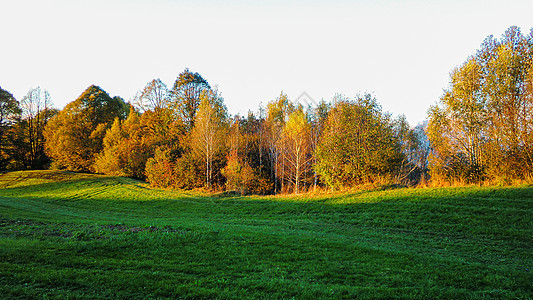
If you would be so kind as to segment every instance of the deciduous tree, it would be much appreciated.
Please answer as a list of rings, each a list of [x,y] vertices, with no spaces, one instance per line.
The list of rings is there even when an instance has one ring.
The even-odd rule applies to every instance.
[[[284,173],[284,179],[291,183],[295,193],[299,193],[303,185],[306,184],[311,171],[312,151],[311,132],[311,128],[308,120],[301,108],[300,108],[290,114],[288,120],[283,128],[281,140],[280,142],[284,151],[282,152],[285,172]]]
[[[186,68],[177,78],[174,83],[171,93],[172,104],[178,117],[182,119],[185,125],[186,132],[190,132],[194,126],[195,121],[195,117],[201,102],[200,96],[211,89],[209,83],[198,73],[193,73]]]
[[[64,168],[75,171],[92,171],[96,154],[100,152],[103,148],[103,139],[107,130],[112,124],[115,118],[125,119],[128,112],[128,107],[121,97],[115,97],[111,98],[107,93],[98,86],[93,85],[88,88],[74,101],[70,103],[47,123],[44,133],[45,139],[45,149],[47,153],[52,159],[56,167]]]
[[[267,161],[263,159],[264,154],[264,144],[262,143],[264,123],[264,118],[257,118],[251,111],[246,119],[239,116],[234,117],[227,139],[229,143],[226,165],[222,171],[222,175],[226,178],[226,188],[230,190],[235,190],[245,194],[267,194],[272,193],[272,182],[270,176],[270,165]]]
[[[332,187],[347,187],[361,184],[388,181],[397,170],[402,155],[397,138],[393,131],[393,124],[388,115],[383,113],[375,98],[368,94],[360,97],[353,101],[347,100],[336,102],[329,113],[323,136],[318,146],[316,154],[318,156],[317,171],[322,177],[326,184]]]
[[[15,98],[11,93],[5,90],[0,87],[0,129],[7,125],[12,124],[17,121],[20,115],[21,111],[18,101]]]
[[[330,104],[329,104],[323,100],[318,103],[317,107],[311,108],[309,112],[310,120],[311,149],[312,153],[313,167],[313,172],[314,180],[313,182],[314,188],[315,191],[318,185],[319,177],[315,167],[318,163],[316,153],[318,145],[322,137],[329,112],[330,108]]]
[[[280,141],[281,135],[286,122],[290,113],[294,111],[294,105],[289,100],[288,96],[282,92],[281,92],[277,99],[267,104],[267,113],[264,130],[265,139],[264,139],[267,146],[270,163],[272,167],[272,180],[274,183],[274,192],[284,191],[284,187],[285,181],[284,182],[285,172],[282,151],[284,150]]]
[[[147,83],[143,90],[138,92],[134,99],[134,104],[138,110],[142,113],[146,111],[157,111],[169,108],[170,104],[170,93],[166,85],[158,78],[151,81],[152,82]]]
[[[156,109],[156,111],[149,110],[140,115],[132,106],[127,119],[123,121],[116,119],[110,129],[108,129],[103,141],[104,147],[102,151],[98,154],[95,163],[95,171],[106,174],[120,176],[124,176],[142,179],[146,178],[145,171],[147,160],[154,156],[156,148],[163,146],[175,149],[179,144],[179,140],[181,137],[181,127],[174,119],[171,113],[168,109]],[[166,175],[171,176],[171,172]]]
[[[518,27],[510,27],[499,41],[492,42],[492,47],[480,52],[490,53],[479,60],[484,67],[484,77],[483,92],[486,99],[487,108],[490,113],[489,128],[489,141],[488,146],[491,164],[489,172],[493,176],[499,176],[511,178],[521,178],[533,176],[533,134],[532,130],[533,126],[533,102],[532,95],[527,87],[531,79],[530,75],[533,67],[533,30],[527,37],[523,35]]]
[[[48,158],[44,150],[44,146],[45,142],[43,132],[48,121],[57,114],[57,110],[53,109],[50,95],[47,90],[38,87],[30,89],[26,95],[22,99],[20,104],[22,109],[21,121],[18,124],[20,130],[23,147],[25,148],[25,162],[26,168],[36,169],[43,168],[48,164]]]
[[[430,108],[428,135],[432,143],[432,150],[429,167],[434,178],[441,176],[448,178],[459,178],[469,181],[478,181],[482,179],[485,162],[482,150],[487,132],[486,126],[488,119],[484,98],[481,93],[482,76],[480,65],[473,59],[469,59],[466,63],[452,72],[450,87],[441,98],[440,106]]]
[[[533,65],[533,31],[526,38],[517,27],[510,27],[500,40],[488,37],[474,56],[470,58],[459,68],[452,72],[450,86],[445,92],[439,104],[431,108],[428,129],[428,135],[432,145],[432,152],[430,156],[430,166],[433,176],[444,174],[447,178],[468,181],[478,181],[484,179],[522,179],[533,176],[533,108],[533,95],[530,88]]]
[[[426,133],[427,122],[419,124],[412,129],[405,117],[402,115],[397,118],[394,122],[394,133],[398,140],[402,154],[402,158],[396,176],[396,180],[398,184],[412,186],[421,183],[427,183],[428,175],[427,161],[430,150],[430,145]]]
[[[13,130],[13,125],[19,120],[21,112],[18,101],[15,98],[11,93],[5,90],[0,87],[0,170],[5,170],[13,159],[13,155],[14,147],[13,142],[15,138]]]
[[[205,182],[208,189],[212,188],[212,183],[214,168],[213,162],[216,156],[220,156],[224,152],[226,144],[227,124],[227,111],[222,98],[218,95],[216,91],[204,91],[200,97],[201,101],[196,118],[194,127],[191,133],[191,148],[195,156],[201,158],[204,163],[205,169]]]

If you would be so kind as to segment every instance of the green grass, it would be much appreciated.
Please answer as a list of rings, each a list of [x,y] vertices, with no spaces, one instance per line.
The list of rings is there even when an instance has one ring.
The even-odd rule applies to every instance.
[[[152,190],[145,183],[124,178],[51,171],[5,173],[0,176],[0,298],[238,298],[308,299],[331,298],[478,298],[531,299],[533,295],[533,187],[473,187],[395,190],[292,196],[246,197],[226,197],[195,192]]]

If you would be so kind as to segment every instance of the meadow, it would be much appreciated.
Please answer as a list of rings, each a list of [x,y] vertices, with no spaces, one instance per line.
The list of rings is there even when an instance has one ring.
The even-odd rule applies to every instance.
[[[533,187],[460,187],[411,189],[407,188],[275,196],[240,196],[199,192],[152,189],[146,183],[126,178],[55,171],[26,171],[0,174],[0,298],[128,298],[284,299],[361,298],[444,298],[453,299],[478,298],[533,299]]]

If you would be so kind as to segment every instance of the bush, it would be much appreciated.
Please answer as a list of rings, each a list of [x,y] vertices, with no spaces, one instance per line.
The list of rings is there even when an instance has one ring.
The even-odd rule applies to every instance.
[[[160,187],[164,188],[169,187],[173,187],[175,184],[175,179],[173,165],[171,161],[170,151],[171,150],[165,147],[156,149],[154,157],[149,159],[146,164],[145,174],[148,182],[155,187]]]

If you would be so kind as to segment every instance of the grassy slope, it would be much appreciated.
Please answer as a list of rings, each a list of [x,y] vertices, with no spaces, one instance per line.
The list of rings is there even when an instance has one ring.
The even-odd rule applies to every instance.
[[[48,171],[0,174],[0,298],[30,297],[125,298],[168,297],[177,298],[310,298],[414,298],[529,298],[533,297],[533,188],[468,188],[408,189],[311,196],[255,197],[224,198],[197,193],[155,190],[138,181],[122,178]]]

